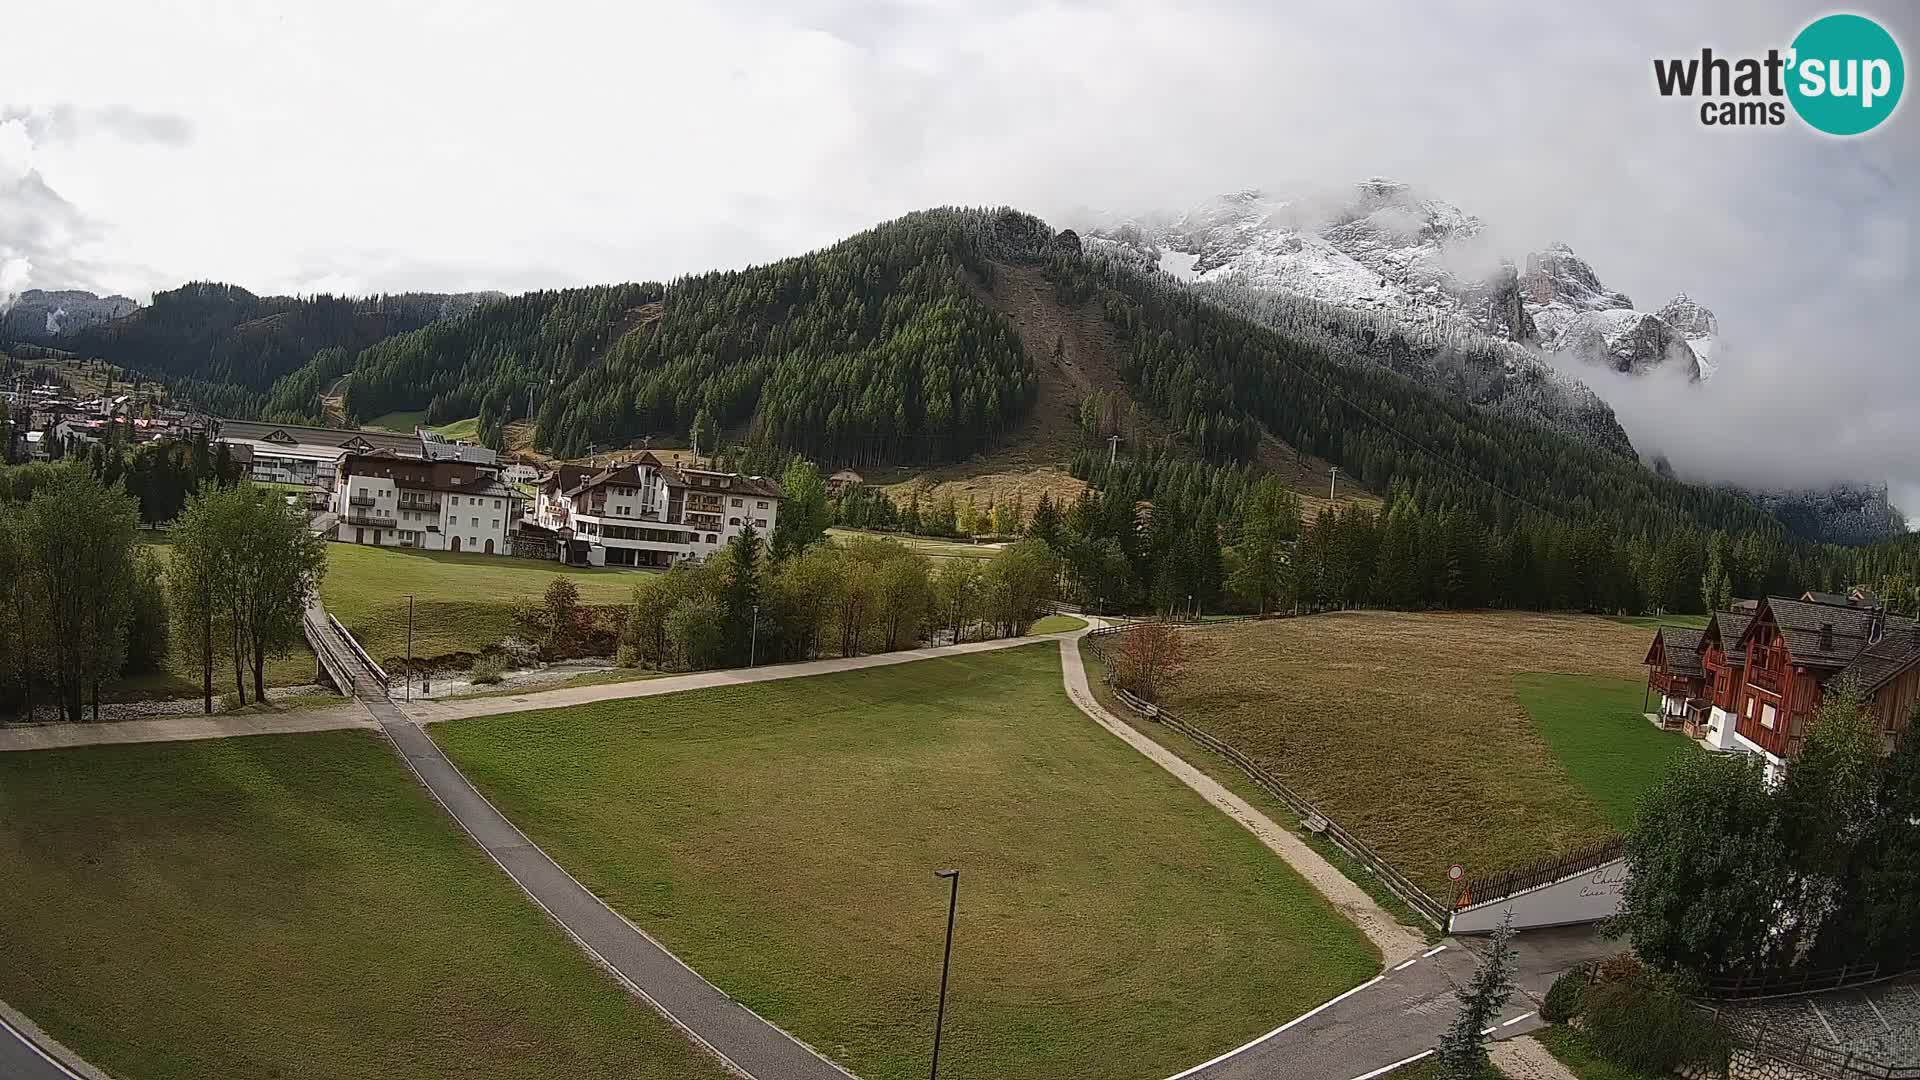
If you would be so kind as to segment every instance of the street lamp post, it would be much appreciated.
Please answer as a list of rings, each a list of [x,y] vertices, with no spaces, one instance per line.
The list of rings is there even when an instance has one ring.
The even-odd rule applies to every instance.
[[[411,703],[413,627],[414,619],[414,598],[413,594],[408,594],[407,663],[406,686],[406,702]]]
[[[750,630],[750,668],[756,666],[757,656],[757,635],[759,603],[755,602],[753,610],[752,624]]]
[[[936,877],[950,880],[950,897],[944,956],[934,1039],[930,1080],[937,1080],[938,1066],[952,948],[957,900],[957,891],[960,874],[960,869],[945,869],[935,871]]]

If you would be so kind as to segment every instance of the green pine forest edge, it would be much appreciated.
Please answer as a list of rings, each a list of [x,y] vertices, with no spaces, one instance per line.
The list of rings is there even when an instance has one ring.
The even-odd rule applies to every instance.
[[[477,416],[481,441],[500,446],[508,421],[531,419],[535,444],[562,458],[656,433],[723,427],[771,458],[800,453],[830,466],[953,462],[989,450],[1030,410],[1038,385],[1033,360],[986,297],[1000,263],[1043,266],[1062,305],[1094,304],[1127,350],[1117,360],[1129,392],[1181,436],[1181,449],[1110,472],[1091,454],[1072,465],[1120,508],[1150,498],[1157,511],[1216,523],[1229,544],[1266,435],[1324,459],[1389,500],[1387,512],[1307,523],[1307,536],[1325,534],[1328,565],[1301,593],[1323,602],[1407,605],[1506,602],[1612,610],[1697,611],[1721,593],[1789,592],[1867,582],[1891,587],[1903,605],[1920,568],[1920,546],[1906,538],[1863,549],[1820,547],[1791,538],[1766,512],[1732,493],[1686,484],[1539,426],[1477,410],[1389,371],[1244,320],[1180,289],[1081,253],[1077,240],[1013,210],[942,209],[911,214],[819,251],[762,266],[651,283],[536,292],[483,303],[463,317],[433,321],[427,301],[259,298],[230,286],[195,284],[161,295],[142,313],[149,335],[101,328],[74,349],[166,377],[205,408],[313,422],[321,393],[345,375],[345,412],[359,418],[426,405],[430,425]],[[1417,545],[1428,564],[1414,579],[1394,571],[1377,589],[1368,565],[1368,528],[1393,552]],[[1154,593],[1152,559],[1129,550],[1135,599]],[[1215,592],[1224,573],[1201,565],[1180,586]],[[217,309],[226,336],[195,331],[194,307]],[[1522,585],[1496,589],[1519,568]]]

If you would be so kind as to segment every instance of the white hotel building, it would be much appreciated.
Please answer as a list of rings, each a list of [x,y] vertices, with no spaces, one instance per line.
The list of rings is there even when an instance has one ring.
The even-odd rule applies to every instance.
[[[443,443],[427,446],[428,457],[407,456],[387,449],[348,455],[338,460],[332,506],[338,517],[333,539],[367,545],[504,555],[513,553],[512,535],[518,525],[524,498],[500,480],[488,451],[480,450],[489,463],[463,459],[462,453],[478,449]]]
[[[567,465],[542,479],[528,521],[522,525],[523,540],[551,539],[551,553],[561,561],[578,565],[641,567],[666,567],[684,559],[705,559],[750,526],[770,542],[776,524],[782,493],[776,484],[764,478],[703,469],[668,466],[645,452],[626,462],[597,469]]]

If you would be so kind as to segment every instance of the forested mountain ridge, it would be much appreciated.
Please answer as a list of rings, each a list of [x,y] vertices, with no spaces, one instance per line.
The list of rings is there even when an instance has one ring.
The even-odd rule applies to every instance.
[[[626,443],[645,434],[688,432],[699,419],[837,464],[955,461],[983,448],[1027,410],[1035,396],[1037,376],[1016,335],[980,297],[980,284],[991,279],[995,238],[989,214],[957,211],[908,215],[820,251],[741,271],[715,271],[675,281],[534,293],[484,307],[466,319],[437,324],[383,342],[361,353],[346,391],[347,409],[356,418],[425,405],[432,421],[479,415],[482,438],[493,438],[508,419],[532,416],[537,444],[562,457]],[[1051,238],[1044,225],[1025,218],[1012,228]]]
[[[391,335],[463,314],[500,293],[410,293],[353,298],[320,294],[304,297],[260,296],[234,284],[195,282],[154,294],[151,305],[135,308],[129,300],[117,307],[118,317],[77,320],[70,329],[43,317],[36,333],[31,321],[11,320],[8,333],[16,339],[106,361],[167,382],[183,397],[212,412],[245,416],[277,411],[267,392],[280,379],[311,364],[320,351],[331,348],[352,354]]]
[[[1012,210],[941,209],[910,214],[818,251],[745,270],[709,272],[672,281],[547,291],[489,300],[454,318],[436,307],[318,297],[285,304],[228,286],[192,285],[73,344],[198,390],[219,383],[259,414],[317,416],[320,395],[340,381],[351,418],[425,408],[434,423],[479,416],[482,439],[499,444],[509,421],[531,422],[535,445],[563,458],[689,431],[807,455],[829,466],[961,462],[1018,442],[1038,408],[1061,413],[1060,387],[1043,401],[1040,385],[1063,370],[1061,342],[1034,331],[1061,320],[1024,318],[1008,304],[1037,306],[1096,332],[1066,335],[1082,354],[1072,388],[1081,446],[1118,432],[1136,460],[1158,455],[1230,466],[1272,462],[1279,444],[1332,465],[1378,494],[1401,488],[1425,506],[1466,508],[1493,525],[1533,512],[1572,521],[1603,520],[1627,535],[1703,529],[1779,533],[1778,524],[1743,496],[1679,482],[1555,430],[1463,402],[1373,363],[1358,362],[1342,336],[1264,325],[1178,283],[1082,251],[1079,237]]]

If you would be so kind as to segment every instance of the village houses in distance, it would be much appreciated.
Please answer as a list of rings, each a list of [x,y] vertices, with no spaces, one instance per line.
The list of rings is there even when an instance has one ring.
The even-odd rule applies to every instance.
[[[770,540],[784,494],[773,479],[663,461],[650,451],[603,455],[587,465],[563,464],[547,469],[474,443],[448,439],[424,427],[411,432],[321,427],[211,417],[125,395],[82,398],[55,388],[20,386],[3,394],[22,445],[14,449],[22,460],[44,460],[117,434],[130,445],[164,439],[206,438],[227,451],[253,481],[280,486],[290,500],[314,513],[315,527],[334,542],[550,560],[576,566],[658,568],[708,558],[750,527]]]

